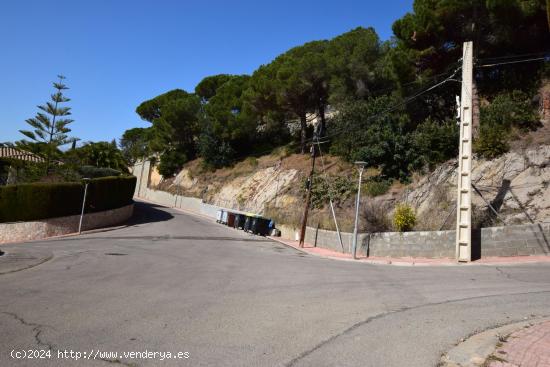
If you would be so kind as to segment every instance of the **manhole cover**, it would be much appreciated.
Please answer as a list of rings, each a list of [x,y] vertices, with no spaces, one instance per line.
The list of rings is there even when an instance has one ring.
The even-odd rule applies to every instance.
[[[125,256],[129,254],[121,253],[105,253],[105,255],[114,256]]]

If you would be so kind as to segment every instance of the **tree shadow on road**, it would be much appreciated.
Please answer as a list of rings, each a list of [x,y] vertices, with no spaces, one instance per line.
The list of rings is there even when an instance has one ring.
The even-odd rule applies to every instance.
[[[133,216],[125,223],[130,226],[147,223],[166,221],[174,218],[174,216],[166,211],[157,208],[163,208],[160,206],[155,204],[143,202],[135,201],[134,204],[134,211]]]

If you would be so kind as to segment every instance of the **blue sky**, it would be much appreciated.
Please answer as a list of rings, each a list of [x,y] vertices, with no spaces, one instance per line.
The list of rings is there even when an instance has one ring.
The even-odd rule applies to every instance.
[[[204,76],[222,73],[238,74],[249,73],[291,47],[313,40],[330,38],[359,26],[374,27],[382,39],[390,38],[392,22],[411,9],[412,0],[367,1],[363,0],[315,1],[255,1],[127,0],[62,1],[54,0],[3,1],[0,7],[0,108],[0,142],[22,139],[18,130],[28,128],[24,120],[36,114],[36,105],[44,103],[52,92],[51,83],[59,73],[67,77],[66,83],[71,89],[67,92],[75,121],[72,125],[73,135],[87,141],[118,139],[127,128],[150,125],[140,120],[134,111],[139,103],[176,87],[191,91]]]

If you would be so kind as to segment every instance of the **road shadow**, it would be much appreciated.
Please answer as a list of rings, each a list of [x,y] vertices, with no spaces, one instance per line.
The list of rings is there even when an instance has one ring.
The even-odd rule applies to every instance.
[[[128,225],[134,225],[164,221],[166,221],[174,218],[174,216],[166,211],[157,208],[162,208],[162,206],[150,203],[135,201],[134,204],[134,211],[133,216],[125,223]]]
[[[481,229],[479,228],[473,228],[471,232],[471,260],[474,261],[481,259]]]

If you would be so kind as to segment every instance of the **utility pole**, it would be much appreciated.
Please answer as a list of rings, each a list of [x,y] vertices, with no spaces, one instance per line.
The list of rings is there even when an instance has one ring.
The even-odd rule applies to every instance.
[[[307,182],[307,192],[304,211],[302,219],[300,235],[299,246],[303,248],[304,246],[305,233],[306,229],[311,193],[313,182],[313,176],[315,167],[316,151],[313,143],[311,146],[311,152],[312,164],[310,173]]]
[[[462,84],[460,106],[460,128],[459,153],[457,177],[457,210],[456,233],[456,260],[460,262],[470,262],[472,253],[471,244],[472,223],[471,220],[471,196],[472,144],[472,123],[473,93],[472,89],[473,75],[473,42],[464,42],[463,49]]]
[[[356,207],[355,220],[353,236],[352,253],[354,259],[356,259],[357,237],[358,227],[359,213],[360,199],[362,179],[362,175],[366,162],[359,161],[354,163],[359,166],[359,178],[357,195],[356,200]]]

